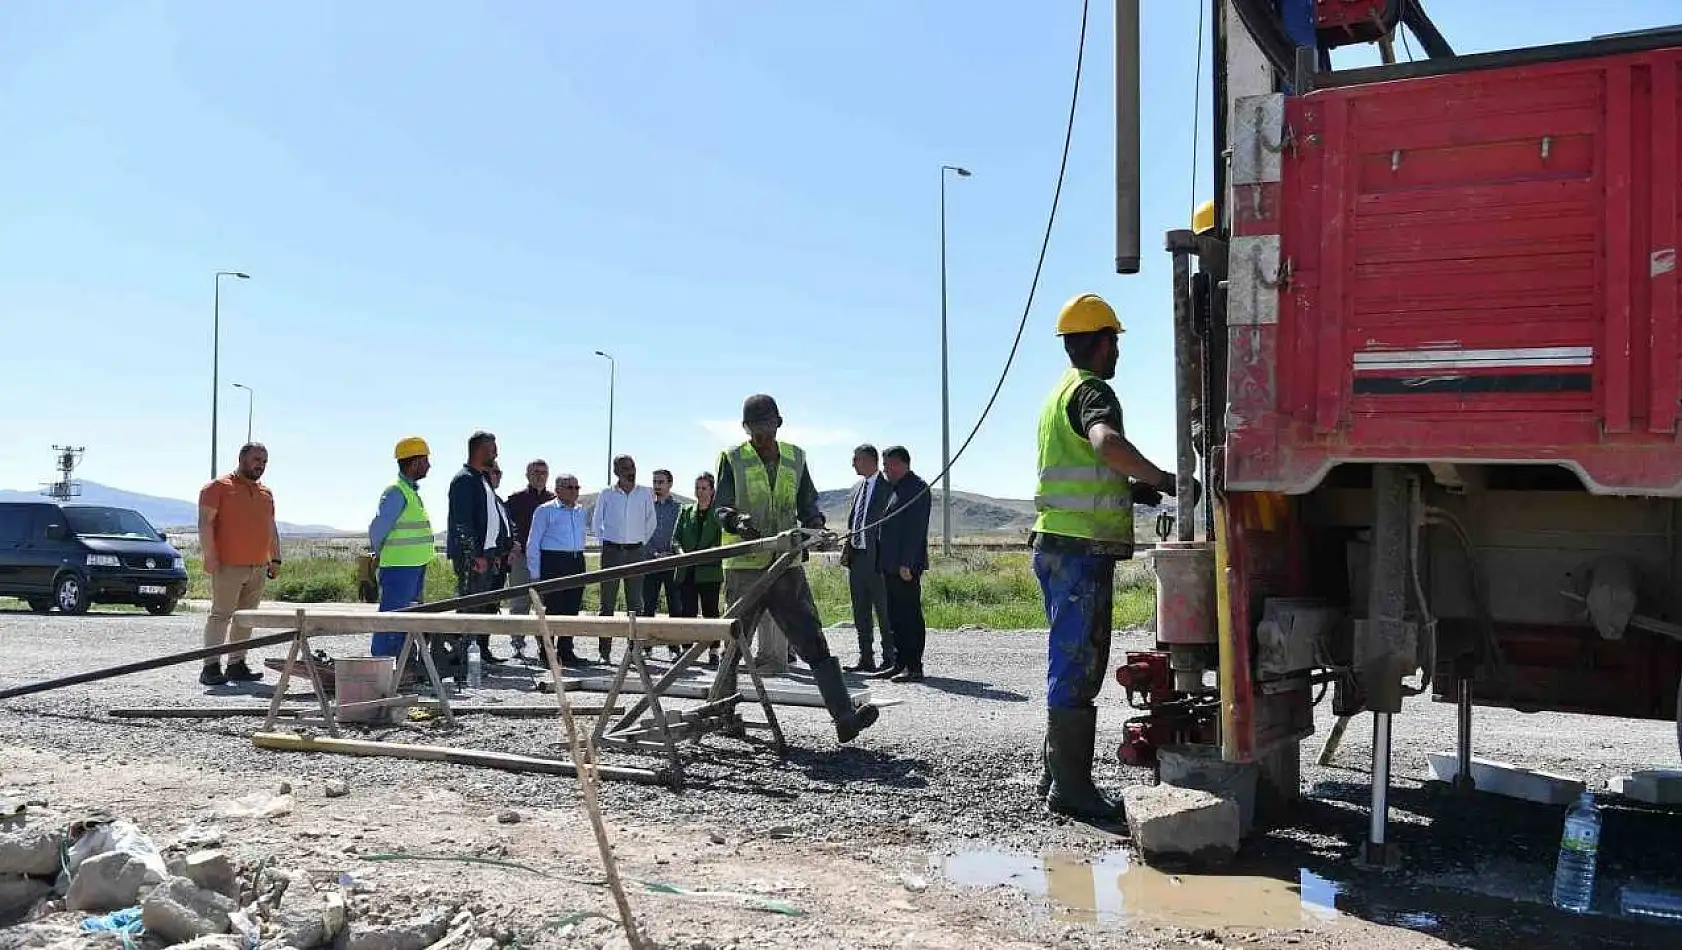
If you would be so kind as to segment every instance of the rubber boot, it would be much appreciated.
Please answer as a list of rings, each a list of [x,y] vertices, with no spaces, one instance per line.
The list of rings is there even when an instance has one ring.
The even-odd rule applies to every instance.
[[[1092,779],[1097,711],[1093,706],[1073,709],[1049,708],[1047,712],[1047,761],[1052,779],[1046,801],[1047,808],[1054,813],[1090,821],[1112,823],[1125,820],[1122,804],[1108,797],[1095,786]]]
[[[1042,773],[1036,785],[1037,798],[1043,801],[1048,795],[1052,782],[1052,777],[1050,761],[1050,747],[1049,740],[1045,740],[1042,744]]]
[[[854,707],[852,698],[843,678],[839,660],[832,655],[812,666],[814,679],[825,704],[835,724],[838,741],[846,744],[878,720],[880,711],[874,705],[868,704]]]

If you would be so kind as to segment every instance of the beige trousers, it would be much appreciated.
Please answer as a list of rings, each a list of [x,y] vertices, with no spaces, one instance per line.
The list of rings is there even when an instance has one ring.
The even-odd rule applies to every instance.
[[[253,609],[259,607],[266,580],[266,565],[258,566],[220,566],[212,578],[212,598],[210,611],[204,630],[204,646],[210,647],[249,640],[251,628],[230,624],[234,610]],[[239,651],[225,655],[229,662],[245,660],[245,651]]]

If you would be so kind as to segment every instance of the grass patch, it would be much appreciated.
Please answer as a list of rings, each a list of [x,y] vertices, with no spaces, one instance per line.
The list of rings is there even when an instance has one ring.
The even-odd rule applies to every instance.
[[[928,625],[934,628],[1042,629],[1047,621],[1028,552],[976,553],[938,558],[923,582],[924,604]],[[357,600],[354,555],[343,553],[314,551],[286,560],[279,578],[266,585],[265,598],[287,602],[353,602]],[[1118,564],[1113,616],[1117,630],[1143,626],[1155,616],[1154,578],[1142,561]],[[809,563],[806,568],[821,618],[828,624],[851,620],[851,602],[845,568]],[[438,557],[426,573],[425,600],[444,600],[455,595],[454,575],[446,560]],[[191,579],[189,598],[209,599],[209,582],[196,555],[187,560]],[[593,613],[600,603],[598,586],[586,589],[584,612]],[[593,570],[599,561],[592,553],[587,564]]]

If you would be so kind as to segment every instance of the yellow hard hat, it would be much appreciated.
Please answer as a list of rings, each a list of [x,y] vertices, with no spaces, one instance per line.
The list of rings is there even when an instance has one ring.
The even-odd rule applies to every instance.
[[[1112,307],[1100,296],[1093,294],[1083,294],[1069,300],[1060,311],[1057,322],[1056,336],[1105,330],[1125,331]]]
[[[430,450],[424,439],[414,436],[401,439],[396,445],[394,453],[396,460],[402,460],[409,458],[430,455]]]
[[[1209,199],[1198,205],[1193,214],[1191,222],[1192,232],[1201,234],[1210,230],[1214,227],[1214,199]]]

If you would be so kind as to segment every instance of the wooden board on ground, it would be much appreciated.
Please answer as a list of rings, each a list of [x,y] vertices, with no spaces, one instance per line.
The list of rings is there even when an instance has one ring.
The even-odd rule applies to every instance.
[[[790,678],[762,677],[771,701],[775,705],[822,708],[823,700],[815,685]],[[712,671],[702,674],[687,673],[672,683],[662,694],[666,699],[706,699],[714,678]],[[608,693],[613,680],[612,674],[585,674],[563,676],[562,683],[567,692]],[[751,682],[740,682],[738,691],[749,701],[757,701],[760,695]],[[620,693],[640,694],[643,686],[634,679],[628,678],[620,687]],[[851,689],[850,694],[856,703],[870,701],[870,689]],[[549,676],[539,678],[537,685],[540,691],[553,692],[553,684]]]

